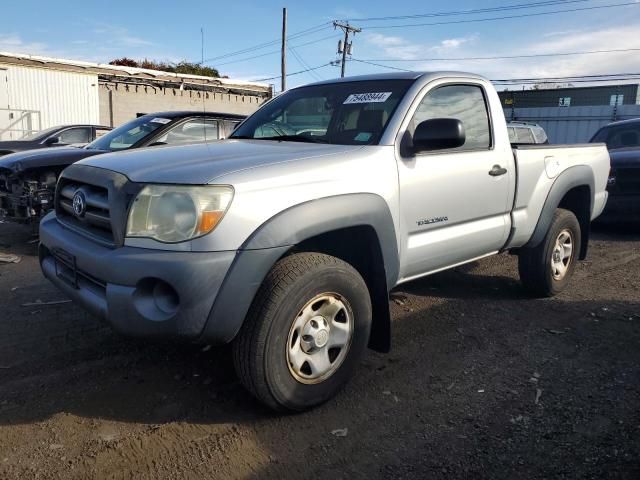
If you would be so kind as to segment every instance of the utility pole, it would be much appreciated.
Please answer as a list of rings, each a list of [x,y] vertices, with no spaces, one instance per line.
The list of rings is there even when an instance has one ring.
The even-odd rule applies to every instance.
[[[283,93],[286,89],[286,47],[287,25],[287,8],[283,8],[282,29],[282,34],[281,57],[281,90]]]
[[[341,47],[339,44],[338,53],[342,53],[341,70],[341,78],[345,76],[345,72],[346,60],[347,53],[351,54],[352,47],[352,43],[349,43],[349,34],[351,33],[355,34],[361,32],[360,28],[353,27],[346,23],[342,23],[337,21],[333,21],[334,28],[339,28],[343,30],[344,34],[344,42]]]

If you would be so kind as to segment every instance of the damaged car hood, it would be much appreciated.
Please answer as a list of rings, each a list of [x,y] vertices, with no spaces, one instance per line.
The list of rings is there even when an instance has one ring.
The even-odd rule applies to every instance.
[[[101,154],[106,152],[99,150],[93,150],[84,148],[66,147],[51,147],[43,149],[32,150],[5,155],[0,157],[0,169],[4,168],[16,173],[34,168],[67,166],[89,156]]]

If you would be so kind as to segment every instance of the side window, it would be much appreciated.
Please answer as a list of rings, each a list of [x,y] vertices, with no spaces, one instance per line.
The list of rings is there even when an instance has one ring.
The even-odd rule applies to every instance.
[[[110,130],[108,129],[100,128],[96,128],[95,132],[96,132],[95,138],[99,138],[108,133],[109,133]]]
[[[73,128],[64,131],[59,135],[60,143],[67,144],[80,144],[89,143],[91,140],[91,128]]]
[[[235,129],[240,122],[238,121],[233,121],[228,120],[224,121],[224,131],[222,137],[223,138],[227,138]]]
[[[613,129],[605,140],[609,148],[616,148],[635,147],[640,146],[640,128],[632,126],[626,126]]]
[[[195,118],[178,125],[165,134],[162,139],[157,140],[170,145],[179,145],[200,143],[219,139],[218,122],[215,120],[200,118]]]
[[[464,150],[489,149],[491,145],[491,139],[489,119],[485,98],[481,87],[470,85],[450,85],[437,88],[427,93],[420,103],[412,120],[411,128],[412,132],[417,125],[426,120],[438,118],[454,118],[460,120],[463,124],[466,138],[464,145],[454,149],[455,151]]]
[[[543,128],[539,127],[533,127],[532,129],[532,133],[534,137],[535,141],[535,143],[542,144],[543,144],[549,141],[548,140],[546,133]]]
[[[510,143],[516,143],[516,138],[515,131],[513,127],[508,127],[508,135]]]
[[[534,144],[535,142],[532,132],[529,128],[516,128],[516,143],[523,144]]]

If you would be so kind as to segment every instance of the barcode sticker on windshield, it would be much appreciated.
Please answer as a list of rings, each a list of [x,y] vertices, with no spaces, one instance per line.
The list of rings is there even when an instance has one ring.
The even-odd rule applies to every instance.
[[[167,124],[171,122],[171,119],[156,117],[149,121],[152,123],[154,123]]]
[[[392,92],[372,92],[370,93],[364,93],[350,94],[347,98],[342,104],[349,104],[372,103],[382,103],[386,101],[392,94]]]

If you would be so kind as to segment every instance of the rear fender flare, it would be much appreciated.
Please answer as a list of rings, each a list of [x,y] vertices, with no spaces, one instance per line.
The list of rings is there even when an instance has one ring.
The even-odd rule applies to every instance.
[[[595,181],[593,172],[590,167],[583,165],[579,165],[567,169],[558,176],[552,185],[546,199],[536,226],[531,238],[524,247],[527,248],[533,248],[537,246],[542,242],[550,227],[554,213],[567,193],[574,188],[579,187],[588,186],[590,191],[589,220],[593,211],[595,190]],[[589,219],[584,226],[582,221],[581,225],[583,236],[583,241],[581,247],[580,258],[583,259],[586,255],[588,244]]]

